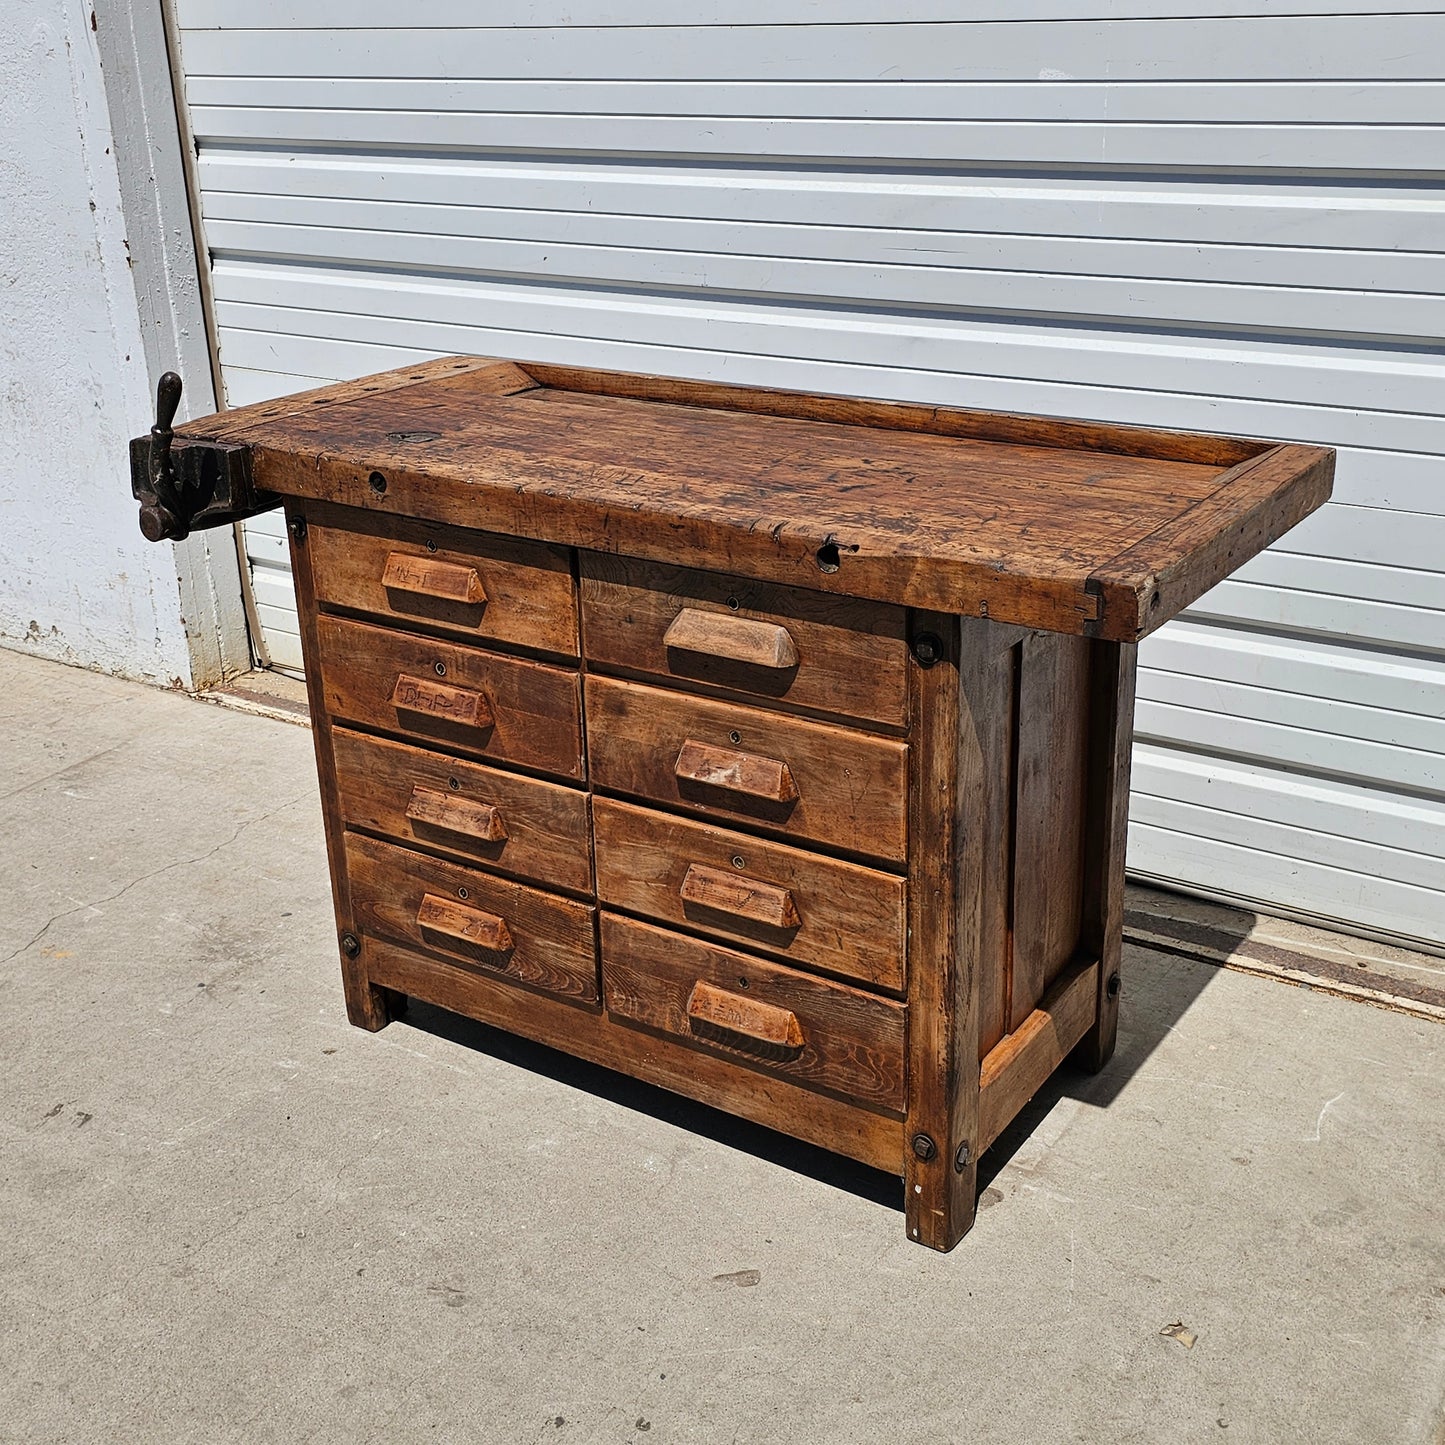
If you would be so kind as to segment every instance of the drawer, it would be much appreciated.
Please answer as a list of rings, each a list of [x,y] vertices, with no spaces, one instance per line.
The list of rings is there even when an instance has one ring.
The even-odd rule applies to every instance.
[[[584,775],[578,674],[556,667],[324,615],[317,622],[324,702],[330,716],[388,731],[406,733],[430,743],[578,779]]]
[[[576,656],[578,651],[577,605],[568,549],[539,543],[355,511],[338,514],[318,508],[306,531],[317,599],[321,606],[351,609],[403,625],[418,624],[463,637]]]
[[[379,935],[577,1002],[597,1001],[594,907],[356,834],[346,834],[345,847],[351,906],[357,928],[366,933]]]
[[[602,917],[602,968],[605,1004],[608,1014],[749,1063],[813,1088],[827,1090],[876,1109],[903,1110],[904,1008],[901,1004],[661,929],[605,913]]]
[[[822,968],[868,985],[903,991],[906,926],[904,880],[895,876],[703,823],[682,819],[611,799],[597,798],[593,805],[598,898],[602,903],[778,954],[794,964]]]
[[[586,795],[575,789],[337,728],[333,740],[341,813],[346,824],[464,855],[497,870],[539,881],[547,886],[590,893],[592,884]]]
[[[782,700],[794,705],[900,727],[905,722],[907,685],[906,613],[901,608],[721,575],[655,565],[586,551],[580,557],[585,646],[589,660],[607,667],[699,681],[742,693]]]
[[[650,686],[589,676],[586,681],[589,765],[594,786],[651,799],[727,821],[756,825],[832,847],[900,863],[906,858],[906,744],[830,725],[800,720],[735,704],[667,692]]]

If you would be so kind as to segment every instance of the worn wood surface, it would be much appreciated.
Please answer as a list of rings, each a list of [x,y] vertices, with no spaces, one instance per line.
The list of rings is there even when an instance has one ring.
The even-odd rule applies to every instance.
[[[737,952],[604,912],[601,932],[604,997],[608,1014],[695,1043],[700,1049],[719,1052],[755,1068],[775,1071],[811,1087],[829,1090],[874,1108],[901,1110],[903,1103],[903,1005]],[[795,1015],[802,1039],[797,1045],[771,1043],[740,1030],[735,1023],[721,1026],[690,1011],[689,1002],[699,981],[725,993]]]
[[[441,953],[457,961],[505,975],[509,979],[577,1001],[597,999],[594,909],[585,904],[350,832],[344,840],[353,911],[359,927],[367,933]]]
[[[978,1133],[980,1153],[989,1147],[1083,1038],[1095,1021],[1099,963],[1095,959],[1073,963],[1056,979],[1038,1005],[1012,1033],[986,1055],[981,1067]]]
[[[576,674],[561,668],[325,615],[317,622],[324,707],[332,717],[379,729],[411,735],[425,742],[578,779],[583,776],[580,685]],[[483,698],[492,723],[480,726],[468,721],[471,705],[459,693]],[[402,678],[426,683],[426,688],[398,688]]]
[[[1018,689],[1012,951],[1007,1029],[1014,1030],[1032,1013],[1047,988],[1072,957],[1079,944],[1083,899],[1083,865],[1087,763],[1089,641],[1056,634],[1034,633],[1023,642]]]
[[[1075,1061],[1092,1072],[1101,1069],[1112,1056],[1116,1040],[1120,997],[1124,886],[1137,656],[1137,647],[1126,644],[1095,643],[1091,662],[1084,907],[1081,948],[1100,961],[1095,1021],[1076,1051]]]
[[[290,525],[299,514],[287,507],[288,530],[309,704],[338,941],[358,931],[352,911],[343,840],[343,820],[334,750],[334,728],[323,688],[317,610],[307,531]],[[369,1031],[381,1030],[391,1021],[394,1001],[369,978],[365,961],[341,948],[339,955],[347,1014],[350,1023]]]
[[[605,904],[776,955],[799,967],[814,966],[872,987],[902,991],[905,977],[905,880],[889,874],[727,829],[600,797],[593,802],[598,894]],[[788,925],[782,905],[767,919],[715,886],[689,893],[686,880],[697,867],[737,880],[775,904],[777,894],[786,894],[797,921]]]
[[[788,933],[796,930],[801,921],[795,897],[791,889],[721,868],[692,863],[687,866],[678,894],[683,903],[704,912],[723,913],[775,931]]]
[[[926,615],[914,619],[914,627],[934,633],[942,642],[942,656],[932,667],[913,667],[910,796],[908,1062],[909,1085],[904,1164],[906,1218],[910,1238],[939,1250],[950,1250],[972,1225],[976,1204],[981,998],[1005,970],[1007,938],[990,927],[983,901],[1003,888],[1009,870],[1008,795],[1011,779],[1010,725],[1016,651],[1011,633],[988,624]]]
[[[306,508],[318,599],[323,608],[351,610],[405,627],[416,626],[479,641],[573,657],[578,653],[577,604],[568,550],[479,531],[468,531],[313,503]]]
[[[840,849],[898,863],[906,857],[906,744],[730,703],[673,694],[657,688],[589,675],[586,680],[589,762],[594,785],[729,821],[759,827]],[[740,753],[785,764],[798,796],[776,802],[738,789],[688,781],[677,774],[678,757],[689,742],[727,753]]]
[[[589,662],[603,667],[710,685],[757,697],[776,698],[790,706],[899,726],[906,720],[906,614],[902,609],[763,584],[748,579],[659,566],[592,552],[581,556],[581,589]],[[748,623],[771,629],[769,651],[750,664],[737,656]],[[782,636],[791,644],[796,660],[786,667]],[[704,633],[701,618],[715,618],[712,633]]]
[[[586,795],[579,790],[338,727],[332,730],[341,817],[351,826],[466,857],[470,861],[552,887],[581,892],[591,892],[590,840]],[[456,807],[490,810],[491,820],[464,828]],[[424,811],[415,807],[417,789],[449,802]],[[483,835],[499,827],[502,833],[493,839]]]
[[[669,1090],[880,1169],[895,1171],[902,1141],[898,1116],[863,1108],[797,1084],[779,1074],[741,1068],[730,1058],[701,1051],[690,1043],[613,1020],[594,1011],[523,990],[488,974],[454,967],[443,960],[368,937],[362,950],[372,977],[391,990],[428,1001]]]
[[[640,400],[638,378],[614,378],[607,396],[598,377],[537,368],[553,385],[522,386],[527,370],[460,362],[456,376],[371,393],[353,383],[331,403],[183,428],[187,436],[227,434],[251,445],[256,485],[290,496],[308,497],[810,588],[1117,640],[1137,640],[1328,497],[1334,454],[1315,448],[1171,437],[1075,423],[938,412],[922,431],[919,412],[862,404],[831,408],[818,398],[763,401],[744,411],[736,393]]]
[[[713,1032],[732,1034],[787,1054],[802,1050],[807,1041],[798,1017],[792,1010],[749,995],[721,988],[704,980],[694,983],[688,998],[686,1012],[696,1031],[701,1024]]]

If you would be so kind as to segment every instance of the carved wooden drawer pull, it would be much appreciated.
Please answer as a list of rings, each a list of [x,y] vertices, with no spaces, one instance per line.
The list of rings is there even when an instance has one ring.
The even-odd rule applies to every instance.
[[[687,738],[680,749],[674,768],[676,778],[780,803],[794,801],[800,796],[791,771],[786,762],[714,746]]]
[[[700,979],[694,986],[689,997],[687,1011],[690,1019],[773,1046],[797,1050],[803,1046],[804,1037],[798,1017],[790,1010],[724,990]]]
[[[460,725],[483,729],[491,726],[494,720],[491,706],[484,694],[402,674],[397,679],[391,698],[392,705],[399,710],[422,714]]]
[[[383,573],[383,586],[388,590],[402,591],[438,600],[475,605],[487,601],[487,596],[478,573],[473,567],[393,551],[388,557]]]
[[[504,919],[496,915],[464,906],[452,900],[426,893],[423,897],[417,916],[417,924],[422,930],[437,933],[474,947],[498,953],[510,953],[514,947],[514,942]]]
[[[694,862],[688,868],[679,892],[683,901],[751,920],[779,929],[793,929],[800,926],[801,919],[791,890],[783,887]]]
[[[415,785],[404,814],[408,819],[452,833],[486,842],[500,842],[508,837],[500,810],[492,805]]]
[[[667,648],[715,657],[775,670],[786,670],[797,666],[799,659],[794,639],[784,626],[758,620],[684,607],[668,627],[663,640]]]

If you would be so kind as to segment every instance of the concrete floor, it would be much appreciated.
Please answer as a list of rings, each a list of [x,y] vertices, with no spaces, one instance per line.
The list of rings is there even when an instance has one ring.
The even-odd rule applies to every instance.
[[[755,1442],[1422,1442],[1445,1441],[1445,1025],[1131,947],[1119,1052],[1101,1077],[1064,1076],[995,1148],[976,1230],[948,1257],[906,1243],[896,1182],[424,1007],[375,1037],[346,1026],[339,988],[310,738],[304,729],[0,652],[1,985],[7,1005],[0,1074],[0,1440],[32,1442]]]

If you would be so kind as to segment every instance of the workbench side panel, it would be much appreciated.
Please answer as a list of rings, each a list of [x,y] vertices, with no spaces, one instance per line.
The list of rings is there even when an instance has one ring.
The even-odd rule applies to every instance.
[[[1015,802],[1016,829],[1013,874],[1013,942],[1006,1033],[1020,1027],[1073,958],[1079,945],[1083,914],[1084,831],[1087,796],[1090,647],[1088,640],[1052,633],[1034,632],[1020,644]]]

